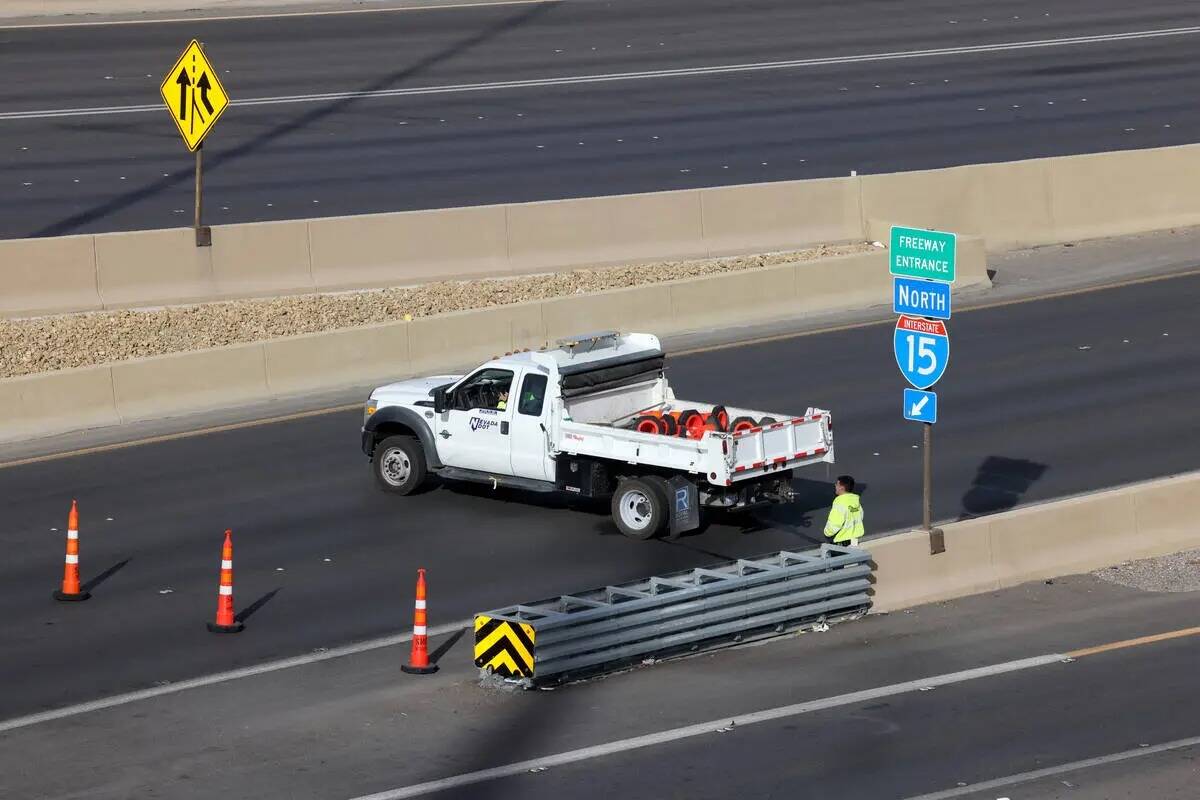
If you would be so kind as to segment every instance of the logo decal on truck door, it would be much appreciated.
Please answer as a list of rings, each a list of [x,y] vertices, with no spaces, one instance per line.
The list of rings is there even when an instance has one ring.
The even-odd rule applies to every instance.
[[[486,430],[498,426],[498,421],[476,417],[470,417],[470,427],[472,431]]]

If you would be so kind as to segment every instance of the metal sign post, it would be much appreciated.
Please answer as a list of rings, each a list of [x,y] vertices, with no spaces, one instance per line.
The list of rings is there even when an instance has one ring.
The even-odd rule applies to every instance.
[[[890,237],[889,270],[893,277],[893,310],[900,315],[894,337],[894,352],[899,369],[914,389],[905,388],[903,395],[903,415],[905,419],[923,423],[923,488],[922,529],[929,535],[930,555],[945,552],[944,531],[932,526],[932,429],[937,420],[938,394],[928,390],[938,382],[944,374],[949,361],[949,335],[944,321],[950,319],[952,300],[950,286],[954,281],[956,270],[956,235],[951,233],[893,226]]]
[[[930,554],[934,555],[945,552],[944,531],[939,528],[932,528],[932,435],[933,423],[927,422],[922,424],[924,432],[923,440],[923,529],[929,536]]]
[[[194,222],[196,247],[210,247],[212,242],[211,228],[202,224],[203,186],[203,175],[202,171],[203,161],[203,146],[201,143],[195,150],[195,209]]]

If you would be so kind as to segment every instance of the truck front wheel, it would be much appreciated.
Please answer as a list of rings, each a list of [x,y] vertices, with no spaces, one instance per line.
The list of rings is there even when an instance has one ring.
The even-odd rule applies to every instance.
[[[627,478],[620,481],[613,496],[611,509],[614,521],[621,533],[633,539],[646,540],[658,535],[666,528],[668,521],[667,499],[664,481],[653,476],[646,478]]]
[[[425,457],[420,442],[409,436],[391,436],[375,447],[372,469],[378,484],[383,490],[393,494],[406,495],[411,494],[424,482],[427,473]]]

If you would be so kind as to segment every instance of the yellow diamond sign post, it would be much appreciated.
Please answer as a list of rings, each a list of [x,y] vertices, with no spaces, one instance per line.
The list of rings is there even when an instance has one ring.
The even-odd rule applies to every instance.
[[[228,105],[229,99],[219,79],[216,71],[206,57],[199,42],[193,39],[160,84],[161,97],[189,151],[195,152],[195,225],[197,246],[209,246],[211,242],[211,230],[201,224],[202,204],[202,146],[204,140]]]

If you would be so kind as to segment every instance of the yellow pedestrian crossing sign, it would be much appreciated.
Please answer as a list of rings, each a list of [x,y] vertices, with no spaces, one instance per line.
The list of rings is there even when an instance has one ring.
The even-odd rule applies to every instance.
[[[160,91],[164,103],[171,114],[184,141],[190,151],[196,151],[229,103],[229,99],[218,78],[216,71],[206,58],[198,41],[192,40],[161,84]]]

